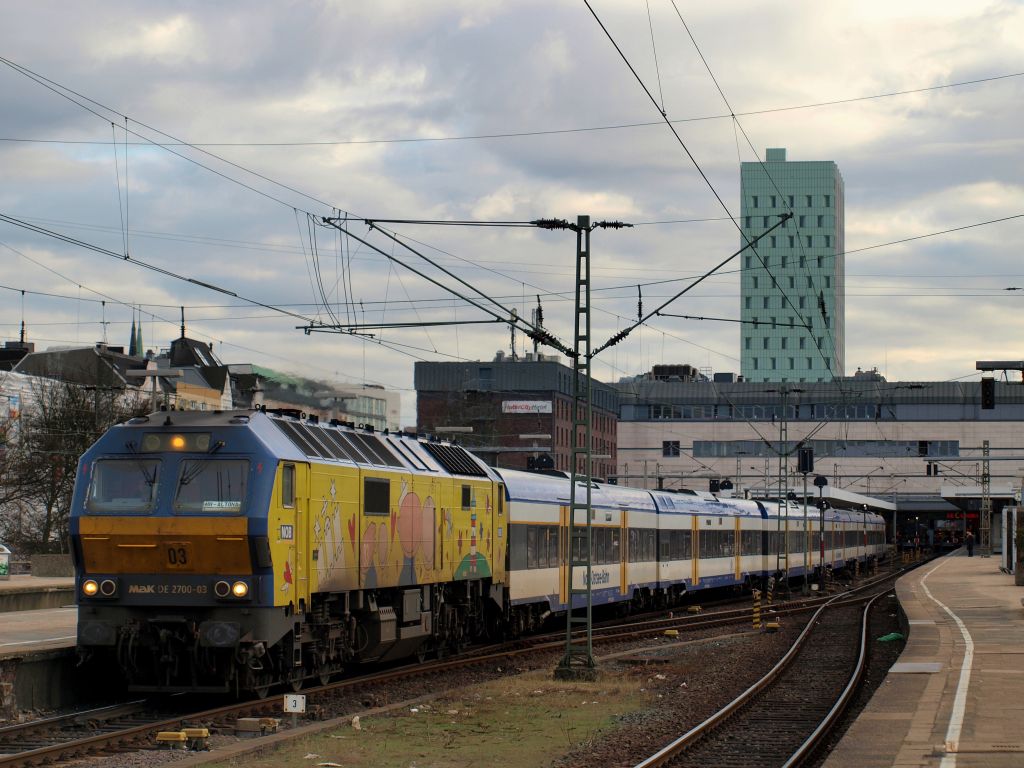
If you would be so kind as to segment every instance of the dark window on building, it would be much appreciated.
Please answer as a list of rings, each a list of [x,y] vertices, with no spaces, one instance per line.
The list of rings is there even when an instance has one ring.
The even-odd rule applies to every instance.
[[[663,457],[676,457],[680,456],[680,441],[663,441],[662,446]]]

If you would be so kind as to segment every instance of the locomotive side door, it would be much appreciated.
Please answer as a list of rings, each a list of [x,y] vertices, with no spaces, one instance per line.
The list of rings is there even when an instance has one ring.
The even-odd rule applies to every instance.
[[[295,462],[295,484],[293,558],[294,568],[293,579],[296,608],[300,610],[309,603],[310,586],[309,582],[308,543],[308,530],[310,495],[310,465],[305,462]]]

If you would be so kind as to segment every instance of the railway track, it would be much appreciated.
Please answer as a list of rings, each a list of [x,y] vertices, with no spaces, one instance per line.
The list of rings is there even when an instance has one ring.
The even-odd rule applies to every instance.
[[[871,605],[891,590],[889,583],[860,589],[861,595],[838,596],[818,608],[789,651],[762,679],[716,713],[653,755],[637,764],[636,768],[703,766],[713,765],[722,768],[764,768],[771,766],[794,768],[809,759],[826,737],[855,693],[867,661],[867,635]]]
[[[207,728],[213,733],[234,732],[239,717],[281,717],[281,695],[199,711],[169,714],[144,701],[23,724],[0,729],[0,768],[22,768],[26,766],[53,765],[91,755],[112,754],[153,747],[155,733],[191,727]],[[364,712],[368,699],[396,700],[388,686],[405,685],[422,678],[422,688],[435,693],[449,686],[456,673],[475,667],[506,675],[516,659],[538,654],[559,654],[564,647],[564,632],[556,632],[436,661],[369,674],[303,690],[309,710],[323,710],[325,716],[337,717]],[[740,624],[750,625],[751,613],[748,601],[741,609],[719,606],[707,612],[682,613],[594,628],[594,645],[626,643],[661,634],[670,628],[682,633]],[[777,603],[773,610],[779,616],[810,612],[829,599],[836,605],[863,599],[843,594],[833,597],[809,598]],[[375,690],[389,691],[386,695],[374,694]],[[285,730],[289,724],[282,719],[280,727]],[[401,694],[396,698],[412,698]]]

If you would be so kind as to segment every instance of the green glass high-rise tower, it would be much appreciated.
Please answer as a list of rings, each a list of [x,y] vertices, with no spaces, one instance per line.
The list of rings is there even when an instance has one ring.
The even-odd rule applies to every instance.
[[[741,224],[747,238],[757,237],[779,221],[782,214],[793,213],[793,218],[761,240],[754,250],[749,248],[741,254],[741,374],[749,381],[810,382],[829,381],[844,374],[845,353],[844,182],[837,166],[833,161],[787,161],[785,148],[769,148],[764,162],[741,163]]]

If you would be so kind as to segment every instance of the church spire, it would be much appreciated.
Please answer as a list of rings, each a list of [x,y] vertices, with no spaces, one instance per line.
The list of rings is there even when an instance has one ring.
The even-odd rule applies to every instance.
[[[134,308],[133,307],[132,325],[130,335],[130,341],[128,351],[128,356],[136,356],[139,354],[136,346],[136,340],[137,330],[135,320]]]

